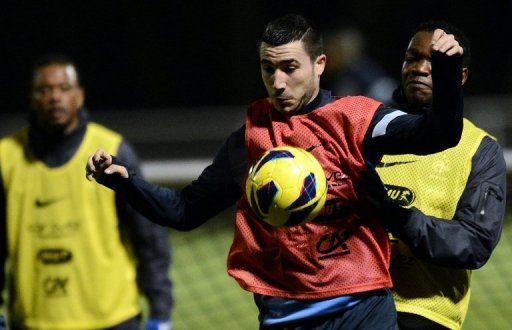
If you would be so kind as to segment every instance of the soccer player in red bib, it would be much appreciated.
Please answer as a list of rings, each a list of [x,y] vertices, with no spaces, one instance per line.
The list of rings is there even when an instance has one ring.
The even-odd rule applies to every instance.
[[[329,91],[320,89],[320,79],[326,63],[321,36],[301,15],[286,15],[267,24],[259,43],[261,75],[269,97],[252,103],[249,107],[245,125],[228,137],[213,161],[194,182],[180,190],[151,185],[135,175],[125,166],[101,149],[91,156],[86,166],[86,175],[91,180],[95,179],[125,196],[134,207],[154,222],[180,230],[191,230],[236,202],[236,226],[233,243],[228,256],[228,272],[244,289],[254,293],[261,329],[337,329],[341,328],[396,329],[396,309],[389,289],[392,285],[389,272],[390,248],[387,233],[376,216],[371,213],[356,189],[367,162],[376,163],[383,154],[417,153],[426,154],[443,150],[457,144],[462,130],[461,74],[463,50],[453,37],[439,29],[432,36],[432,65],[435,71],[432,109],[421,115],[407,114],[397,109],[387,108],[378,102],[362,96],[334,97]],[[328,179],[328,196],[323,211],[314,221],[300,226],[279,228],[264,223],[252,212],[243,193],[244,179],[250,166],[267,150],[284,144],[309,150],[320,162]]]

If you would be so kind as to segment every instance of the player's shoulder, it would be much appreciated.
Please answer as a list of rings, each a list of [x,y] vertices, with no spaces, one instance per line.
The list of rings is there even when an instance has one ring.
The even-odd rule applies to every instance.
[[[87,125],[86,137],[83,142],[89,147],[95,150],[100,146],[110,153],[115,154],[117,153],[121,145],[124,144],[124,140],[123,136],[119,133],[101,124],[94,122],[88,122]]]
[[[103,125],[95,122],[90,122],[88,123],[87,124],[87,128],[88,132],[104,137],[109,137],[122,139],[123,138],[121,134],[115,131],[114,130]]]
[[[463,121],[464,129],[478,129],[484,131],[483,129],[478,126],[469,119],[465,117],[464,116]]]
[[[349,95],[345,96],[331,96],[334,100],[334,102],[357,103],[368,104],[381,104],[381,102],[369,97],[361,95]]]
[[[27,142],[28,140],[28,127],[23,127],[25,128],[20,129],[17,131],[7,135],[0,138],[0,142],[4,144],[7,143],[16,143],[23,144]]]
[[[378,101],[368,97],[359,95],[360,96],[333,96],[333,101],[329,105],[332,107],[346,110],[363,111],[373,110],[374,111],[381,107],[382,103]]]
[[[362,95],[350,95],[340,96],[332,95],[334,96],[330,96],[336,101],[340,101],[351,102],[355,101],[368,102],[375,102],[380,103],[380,102],[372,98]]]
[[[463,135],[469,136],[470,138],[479,139],[477,140],[487,141],[485,142],[492,145],[496,145],[500,146],[496,138],[492,134],[488,132],[484,129],[480,127],[475,124],[470,120],[464,117],[463,122]]]
[[[464,127],[463,134],[468,134],[478,145],[473,157],[473,166],[472,171],[480,167],[488,168],[490,163],[494,165],[489,167],[497,167],[501,169],[506,169],[506,165],[504,151],[502,147],[496,138],[483,129],[477,126],[468,119],[464,118]],[[473,131],[473,136],[469,135],[468,131]],[[479,165],[477,164],[488,164],[486,165]]]

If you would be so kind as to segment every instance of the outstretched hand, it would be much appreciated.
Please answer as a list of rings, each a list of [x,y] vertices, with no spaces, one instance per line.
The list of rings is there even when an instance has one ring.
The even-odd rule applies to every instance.
[[[102,149],[98,149],[94,154],[90,156],[87,162],[86,167],[86,178],[91,181],[95,180],[101,183],[107,176],[117,175],[125,178],[129,178],[128,170],[123,166],[113,164],[113,160],[111,155]]]
[[[440,29],[436,29],[433,33],[432,37],[431,46],[433,51],[443,53],[448,56],[458,55],[459,56],[463,55],[464,52],[462,47],[459,43],[455,38],[453,34],[447,34],[444,30]]]

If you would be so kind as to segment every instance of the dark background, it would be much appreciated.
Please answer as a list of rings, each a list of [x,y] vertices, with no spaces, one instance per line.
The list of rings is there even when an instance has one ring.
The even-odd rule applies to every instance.
[[[266,95],[260,79],[256,43],[266,22],[285,13],[294,12],[303,14],[322,30],[349,25],[361,29],[369,40],[368,51],[390,74],[397,77],[411,30],[421,21],[432,18],[448,20],[461,28],[473,42],[473,58],[470,81],[465,90],[469,95],[512,93],[512,54],[510,40],[512,17],[512,6],[510,1],[376,1],[198,1],[154,1],[3,1],[0,9],[0,39],[2,58],[0,112],[17,112],[26,108],[27,84],[30,78],[30,67],[35,58],[50,52],[65,52],[77,61],[87,93],[87,103],[93,110],[156,108],[213,105],[241,105]]]

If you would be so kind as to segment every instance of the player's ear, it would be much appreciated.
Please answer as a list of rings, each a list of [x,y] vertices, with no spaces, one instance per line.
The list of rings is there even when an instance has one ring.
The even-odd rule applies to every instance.
[[[325,68],[326,60],[326,55],[324,54],[318,55],[314,63],[316,73],[318,76],[322,75],[323,72]]]
[[[468,68],[463,68],[462,71],[462,84],[463,86],[468,78],[469,72]]]
[[[77,96],[77,102],[79,105],[79,107],[82,107],[84,103],[85,99],[85,91],[82,86],[79,85],[78,87]]]

